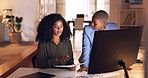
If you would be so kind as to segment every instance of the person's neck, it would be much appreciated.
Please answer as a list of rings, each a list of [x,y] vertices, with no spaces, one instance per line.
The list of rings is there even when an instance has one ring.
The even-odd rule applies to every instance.
[[[53,35],[52,41],[53,39],[53,41],[56,45],[59,44],[60,40],[61,42],[60,36]]]

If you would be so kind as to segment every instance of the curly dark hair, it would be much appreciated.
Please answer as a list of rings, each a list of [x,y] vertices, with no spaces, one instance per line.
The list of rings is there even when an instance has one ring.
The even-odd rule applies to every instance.
[[[60,20],[62,21],[64,28],[62,33],[60,37],[61,40],[69,39],[72,34],[71,33],[70,28],[64,18],[59,14],[52,14],[45,16],[41,21],[38,26],[37,29],[36,43],[38,41],[43,41],[47,42],[52,40],[53,35],[53,31],[52,28],[54,25],[54,23]]]

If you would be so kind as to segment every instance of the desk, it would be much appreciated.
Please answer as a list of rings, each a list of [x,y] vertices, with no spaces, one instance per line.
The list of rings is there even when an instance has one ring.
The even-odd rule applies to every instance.
[[[18,69],[10,75],[9,74],[8,78],[16,78],[30,74],[37,72],[40,72],[52,74],[56,75],[56,77],[54,78],[77,78],[75,77],[79,78],[83,78],[81,77],[80,76],[85,76],[91,78],[124,78],[124,71],[122,70],[117,71],[108,73],[97,74],[93,75],[87,74],[87,72],[83,71],[85,72],[68,71],[70,70],[64,69],[47,69],[31,68],[25,68],[21,67]],[[130,66],[134,69],[130,71],[128,71],[129,75],[130,78],[144,78],[144,72],[143,65],[141,64],[135,64],[132,66]],[[86,77],[82,77],[84,78]]]
[[[67,21],[68,25],[71,23],[73,23],[73,27],[74,25],[74,21]],[[89,25],[91,25],[91,21],[84,21],[84,23],[89,23]]]
[[[37,50],[36,52],[37,48],[37,45],[32,45],[32,46],[28,48],[19,54],[10,59],[4,63],[0,65],[0,78],[5,78],[18,69],[19,67],[24,66],[31,66],[32,62],[31,60],[34,55],[35,57]]]
[[[84,72],[71,71],[66,69],[45,69],[31,68],[24,68],[22,67],[20,68],[13,73],[9,76],[7,77],[10,78],[16,78],[24,76],[30,74],[37,72],[40,72],[52,74],[56,75],[56,77],[54,78],[88,78],[86,77],[92,78],[93,77],[94,78],[94,75],[90,75],[90,73],[88,76],[87,72],[84,71]],[[102,78],[100,77],[107,78],[124,78],[123,71],[121,70],[122,71],[117,71],[109,73],[95,75],[95,78],[97,75],[97,78]]]

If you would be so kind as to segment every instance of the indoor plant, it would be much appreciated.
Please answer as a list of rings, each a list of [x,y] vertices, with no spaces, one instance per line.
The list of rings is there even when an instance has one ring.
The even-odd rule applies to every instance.
[[[12,9],[7,9],[5,10],[10,11],[11,14],[10,15],[6,15],[5,19],[4,17],[3,20],[4,25],[9,27],[9,39],[10,43],[20,43],[21,41],[21,30],[20,32],[21,27],[22,17],[19,17],[12,15],[12,11],[11,13]]]

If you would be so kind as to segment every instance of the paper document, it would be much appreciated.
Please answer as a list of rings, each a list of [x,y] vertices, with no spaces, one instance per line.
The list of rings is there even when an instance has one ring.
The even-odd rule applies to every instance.
[[[77,66],[84,64],[85,63],[79,63],[81,64],[69,65],[55,65],[55,67],[69,67],[67,68]]]

